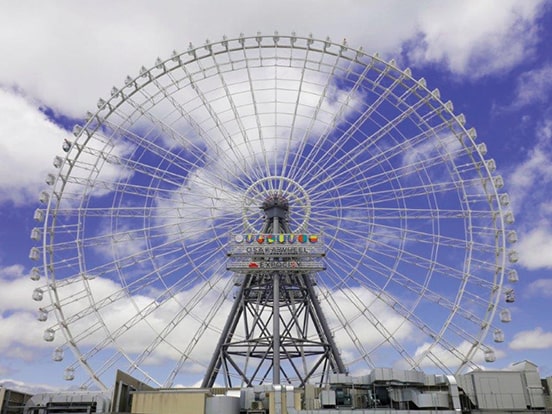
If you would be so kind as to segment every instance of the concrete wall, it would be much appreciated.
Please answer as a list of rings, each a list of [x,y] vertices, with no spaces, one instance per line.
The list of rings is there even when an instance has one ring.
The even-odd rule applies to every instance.
[[[208,390],[169,390],[167,391],[155,391],[139,392],[133,393],[132,402],[132,408],[131,413],[136,414],[205,414],[205,401],[208,394]]]

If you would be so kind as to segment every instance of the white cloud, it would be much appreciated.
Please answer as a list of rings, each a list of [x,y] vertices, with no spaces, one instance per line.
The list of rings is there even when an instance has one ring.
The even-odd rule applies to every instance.
[[[472,77],[479,77],[491,73],[507,70],[532,54],[537,38],[537,31],[534,22],[541,9],[542,1],[530,1],[508,0],[497,3],[491,0],[448,2],[429,2],[425,4],[418,18],[418,25],[420,41],[409,53],[414,62],[421,64],[428,62],[444,63],[453,72]]]
[[[0,268],[0,279],[2,287],[0,290],[0,312],[13,311],[32,311],[36,309],[36,302],[33,302],[31,295],[34,288],[39,286],[30,279],[25,272],[23,266],[19,265],[13,265],[4,268]]]
[[[548,279],[539,279],[532,282],[528,285],[526,290],[526,294],[531,297],[539,296],[542,297],[552,297],[552,278]],[[552,251],[552,250],[545,250],[548,252]]]
[[[255,203],[255,215],[258,211],[259,199],[249,200],[244,189],[238,189],[236,184],[242,176],[255,177],[260,170],[262,176],[279,175],[271,160],[281,162],[286,151],[292,153],[306,141],[315,140],[334,122],[339,125],[355,110],[360,101],[358,94],[338,87],[336,83],[331,81],[330,74],[323,71],[303,71],[298,68],[279,67],[276,73],[271,68],[255,67],[250,69],[224,73],[225,82],[224,89],[218,76],[207,77],[195,83],[194,90],[207,91],[223,96],[214,101],[208,98],[209,113],[203,106],[197,106],[198,97],[183,105],[186,111],[186,104],[197,108],[189,111],[199,124],[211,123],[227,117],[221,128],[210,130],[200,143],[205,146],[208,161],[205,166],[195,168],[191,165],[185,183],[168,199],[158,201],[158,224],[166,227],[169,232],[186,240],[197,238],[207,232],[215,220],[239,211],[249,202]],[[222,91],[227,87],[232,95],[231,103]],[[277,103],[272,94],[272,88],[278,91]],[[252,78],[253,88],[249,91],[248,75]],[[270,182],[260,186],[267,190],[274,183]],[[261,127],[255,114],[264,117]],[[283,128],[288,124],[294,126],[292,131]],[[230,110],[232,105],[236,108],[238,121],[234,112]],[[208,122],[199,122],[203,116]],[[245,87],[246,93],[237,92]],[[259,195],[265,198],[267,191]]]
[[[12,375],[18,372],[20,364],[31,364],[47,355],[52,345],[42,340],[43,331],[47,327],[44,323],[37,320],[38,308],[40,304],[31,299],[33,289],[39,286],[35,282],[31,281],[24,269],[20,264],[0,268],[0,309],[0,352],[3,356],[0,362],[0,376]],[[11,389],[45,389],[41,386],[30,386],[26,388],[21,384],[14,382],[6,383],[4,379],[3,384],[9,384]]]
[[[187,3],[169,2],[161,7],[138,1],[79,3],[61,0],[54,7],[39,2],[31,5],[15,2],[3,5],[0,23],[0,54],[10,59],[0,59],[0,86],[21,88],[30,99],[0,87],[0,149],[3,155],[0,171],[0,203],[10,201],[19,204],[35,201],[54,155],[59,155],[61,143],[68,133],[55,126],[37,108],[43,103],[63,114],[82,116],[86,110],[92,110],[98,97],[108,95],[111,85],[120,86],[127,74],[137,74],[139,66],[152,64],[156,56],[167,57],[172,49],[185,50],[189,41],[200,43],[208,37],[216,41],[225,33],[232,37],[242,32],[253,35],[258,29],[270,34],[275,28],[285,35],[295,29],[301,36],[312,32],[317,38],[329,35],[338,42],[345,36],[352,47],[362,46],[369,52],[378,50],[387,56],[397,53],[404,42],[417,36],[424,41],[408,54],[418,66],[434,61],[446,65],[452,72],[474,77],[508,69],[531,54],[537,28],[532,28],[542,1],[523,0],[447,2],[428,0],[423,8],[417,2],[392,1],[380,2],[348,1],[346,5],[331,1],[294,2],[290,0],[261,4],[245,1],[209,3],[193,0]],[[0,348],[5,356],[29,358],[34,347],[51,346],[40,339],[44,325],[36,321],[34,313],[37,304],[29,299],[35,285],[28,281],[21,265],[2,269],[0,277],[3,288],[0,292]],[[513,185],[522,192],[514,194],[519,203],[526,202],[530,186],[550,176],[549,154],[541,147],[518,169]],[[542,101],[545,97],[539,90],[550,86],[544,69],[522,75],[517,92],[519,102]],[[139,306],[154,299],[144,294],[119,303],[114,312],[106,316],[106,324],[115,328]],[[143,350],[152,336],[148,326],[141,324],[121,341],[135,352]],[[528,229],[520,250],[539,244],[548,245],[552,239],[549,232]],[[112,295],[120,286],[97,277],[92,283],[99,297]],[[169,307],[153,314],[151,320],[163,327],[174,314]],[[367,344],[375,339],[359,318],[355,328]],[[551,266],[536,257],[522,255],[522,264],[528,266]],[[386,314],[383,307],[376,314],[397,329],[403,321]],[[159,347],[158,359],[175,358],[174,349]],[[209,297],[195,310],[196,314],[207,313],[214,300]],[[397,333],[403,341],[411,332],[412,326],[405,323]],[[171,339],[189,338],[189,329],[175,332]],[[549,340],[549,333],[527,331],[537,338]],[[346,314],[356,314],[342,297]],[[206,335],[211,343],[217,338],[216,332],[208,331]],[[203,361],[209,356],[203,347],[197,357]],[[224,320],[222,313],[213,326],[220,327]],[[179,300],[185,302],[188,298],[183,291]],[[210,198],[199,190],[195,194]],[[540,217],[546,212],[541,204]]]
[[[188,346],[195,343],[194,335],[201,330],[206,329],[194,349],[190,348],[188,354],[189,359],[183,369],[183,373],[197,373],[203,371],[211,356],[213,348],[226,321],[231,304],[229,300],[220,301],[221,295],[226,296],[234,284],[226,278],[212,278],[208,285],[198,284],[192,288],[175,293],[173,297],[162,304],[157,296],[162,293],[146,287],[137,294],[120,296],[122,286],[101,276],[90,280],[59,285],[56,292],[63,305],[64,317],[68,320],[72,335],[76,338],[81,352],[85,353],[94,346],[104,341],[103,329],[99,329],[97,317],[101,317],[101,323],[113,334],[126,324],[130,329],[120,331],[115,338],[117,342],[132,358],[136,358],[151,345],[165,328],[169,329],[164,335],[164,340],[148,354],[140,366],[146,370],[164,367],[167,374]],[[21,266],[11,266],[0,270],[3,288],[0,292],[0,304],[2,312],[0,319],[0,350],[7,359],[14,358],[21,361],[31,361],[37,356],[36,349],[52,350],[64,342],[62,333],[57,331],[55,341],[51,343],[42,340],[42,332],[57,322],[52,314],[46,322],[36,321],[36,309],[40,306],[49,306],[46,291],[42,302],[35,302],[30,299],[32,290],[39,285],[28,278]],[[332,306],[323,303],[329,323],[336,330],[336,339],[343,353],[343,357],[349,360],[358,358],[358,351],[346,333],[338,328],[341,324],[334,312],[336,308],[367,350],[386,341],[370,321],[365,308],[370,303],[370,313],[379,321],[385,320],[385,326],[403,346],[412,338],[413,326],[383,303],[374,299],[374,295],[367,289],[355,288],[347,292],[337,292],[332,295]],[[89,298],[94,302],[99,314],[83,313],[90,305]],[[89,284],[91,296],[85,296],[84,283]],[[108,340],[103,344],[112,351],[115,346]],[[109,298],[106,308],[100,305],[104,298]],[[239,328],[234,337],[239,337],[244,333]],[[142,317],[134,320],[139,311]],[[80,318],[73,319],[80,313]]]
[[[38,393],[47,392],[56,392],[60,391],[60,388],[45,384],[39,384],[24,382],[14,379],[2,379],[0,382],[0,386],[10,390],[15,390],[20,392],[29,394],[33,395]],[[0,376],[2,373],[0,370]]]
[[[38,105],[13,92],[0,88],[0,151],[2,158],[0,165],[0,204],[10,201],[18,205],[37,202],[39,190],[46,186],[45,181],[47,171],[54,170],[51,162],[56,154],[60,153],[63,140],[69,136],[68,132],[61,129],[47,119],[45,115],[37,109]]]
[[[456,369],[460,366],[460,361],[456,355],[439,345],[430,350],[431,360],[427,355],[422,359],[420,367],[423,368],[428,368],[433,366],[433,363],[431,359],[437,359],[445,366],[452,370]],[[471,358],[471,363],[479,365],[483,364],[485,361],[485,353],[480,347]],[[466,355],[472,348],[473,344],[467,341],[463,341],[454,349],[461,355]],[[418,358],[422,357],[428,350],[431,344],[425,343],[417,348],[415,355]],[[499,350],[494,350],[496,358],[500,358],[504,357],[505,353]]]
[[[245,0],[231,2],[215,1],[207,4],[197,0],[186,2],[164,1],[161,6],[142,1],[78,3],[65,0],[57,2],[55,9],[43,3],[27,3],[17,2],[4,4],[0,21],[0,55],[11,57],[0,62],[0,85],[17,85],[34,97],[63,113],[77,117],[92,108],[99,97],[107,95],[111,87],[121,85],[127,74],[136,74],[142,65],[151,66],[157,56],[167,57],[173,49],[185,50],[191,40],[195,45],[203,43],[205,39],[218,40],[225,34],[232,37],[242,32],[253,36],[258,31],[271,34],[275,29],[286,35],[295,29],[301,36],[312,32],[316,37],[325,38],[327,34],[338,43],[345,37],[352,47],[362,46],[369,52],[378,51],[386,55],[397,55],[401,45],[417,36],[424,41],[408,53],[416,64],[443,62],[454,72],[475,76],[502,70],[519,62],[531,52],[537,30],[534,24],[543,0],[505,0],[498,3],[491,0],[475,0],[460,2],[425,1],[422,8],[419,3],[394,0],[383,2],[348,1],[344,4],[330,0],[297,2],[289,0],[257,3]]]
[[[552,250],[552,222],[550,218],[552,203],[551,191],[552,187],[552,165],[550,161],[552,157],[552,149],[550,145],[550,139],[552,135],[552,120],[546,120],[538,125],[536,131],[537,143],[535,147],[530,150],[525,161],[519,164],[509,175],[507,180],[510,190],[509,192],[514,211],[530,211],[531,214],[523,215],[523,221],[518,225],[519,233],[519,242],[516,248],[520,254],[520,264],[528,269],[548,268],[552,267],[552,256],[543,253]]]
[[[545,103],[549,101],[552,88],[552,64],[548,64],[539,68],[523,73],[519,78],[516,89],[516,94],[511,106],[514,108],[519,108],[534,103]]]
[[[417,340],[413,334],[415,326],[407,320],[383,301],[381,297],[377,297],[368,288],[358,287],[341,291],[333,292],[325,291],[324,295],[327,299],[322,302],[323,309],[330,326],[337,327],[336,334],[336,342],[345,355],[351,357],[362,351],[356,350],[354,342],[357,338],[367,351],[383,342],[387,345],[394,345],[384,337],[390,333],[396,341],[404,345],[409,342]],[[376,325],[375,321],[385,321],[385,323]]]
[[[552,228],[545,226],[540,227],[536,227],[525,233],[518,244],[517,249],[520,254],[520,264],[528,269],[533,270],[541,268],[552,268],[552,255],[549,253],[552,252]]]
[[[218,40],[224,34],[233,37],[242,32],[253,36],[259,29],[269,34],[278,29],[283,33],[301,29],[320,33],[320,37],[336,34],[339,41],[346,36],[365,41],[361,33],[342,33],[343,20],[335,20],[335,14],[352,21],[368,18],[373,23],[360,25],[379,46],[397,47],[397,38],[378,36],[382,27],[380,6],[368,6],[352,3],[348,9],[329,1],[324,5],[287,1],[265,4],[261,7],[244,0],[236,2],[215,2],[207,4],[197,1],[184,3],[168,1],[162,6],[154,6],[146,2],[103,2],[87,5],[63,0],[55,9],[40,4],[26,5],[6,5],[0,18],[0,36],[7,40],[0,47],[0,54],[11,57],[0,62],[0,84],[10,84],[16,80],[17,84],[29,93],[63,113],[79,116],[92,107],[98,98],[107,94],[111,86],[121,84],[127,74],[136,74],[142,65],[151,66],[157,56],[167,57],[173,49],[185,50],[190,42],[201,45],[205,39]],[[313,9],[325,10],[317,19],[312,19]],[[392,9],[401,10],[398,1]],[[394,17],[389,13],[386,22]]]
[[[552,332],[548,332],[544,331],[541,327],[534,328],[536,329],[519,332],[515,335],[513,339],[509,345],[510,348],[516,350],[539,349],[545,349],[552,348]]]
[[[36,356],[36,348],[49,349],[51,345],[42,340],[43,330],[48,327],[43,322],[37,321],[38,309],[42,302],[33,301],[32,296],[33,290],[40,285],[32,281],[21,264],[0,268],[0,304],[0,352],[7,358],[15,358],[31,362]]]

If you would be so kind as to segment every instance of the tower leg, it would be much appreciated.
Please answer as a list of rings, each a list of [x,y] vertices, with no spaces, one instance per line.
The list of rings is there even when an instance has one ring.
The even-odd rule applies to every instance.
[[[272,314],[273,321],[273,385],[280,385],[280,312],[280,275],[277,273],[273,273],[273,316]]]

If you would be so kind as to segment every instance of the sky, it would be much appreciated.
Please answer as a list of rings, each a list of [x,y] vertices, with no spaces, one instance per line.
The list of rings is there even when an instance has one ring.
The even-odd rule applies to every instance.
[[[158,57],[168,58],[174,50],[185,51],[190,46],[243,34],[250,35],[295,32],[299,35],[334,40],[396,61],[401,68],[409,67],[417,78],[425,77],[430,89],[439,88],[443,101],[452,100],[456,113],[464,113],[469,127],[476,127],[478,140],[487,144],[488,156],[496,161],[497,171],[504,179],[516,220],[519,283],[515,284],[516,302],[510,306],[512,321],[502,327],[507,338],[490,369],[501,369],[524,359],[537,364],[542,377],[552,376],[552,325],[548,310],[552,292],[552,48],[552,8],[550,2],[534,0],[411,1],[381,1],[351,0],[338,3],[326,0],[296,2],[234,1],[196,1],[151,3],[143,1],[56,2],[56,8],[41,1],[0,2],[0,165],[0,382],[30,390],[74,387],[63,380],[65,366],[52,361],[53,344],[41,340],[45,325],[37,320],[37,303],[30,298],[37,283],[29,279],[34,265],[27,256],[35,243],[28,237],[36,224],[33,218],[40,192],[46,188],[45,177],[53,170],[52,159],[63,154],[61,147],[64,139],[72,139],[72,125],[82,121],[87,111],[95,111],[98,98],[109,97],[112,86],[122,86],[127,75],[135,76],[143,65],[150,68]],[[114,178],[119,172],[106,169],[105,174]],[[116,290],[106,282],[97,289]],[[114,150],[123,157],[128,147]]]

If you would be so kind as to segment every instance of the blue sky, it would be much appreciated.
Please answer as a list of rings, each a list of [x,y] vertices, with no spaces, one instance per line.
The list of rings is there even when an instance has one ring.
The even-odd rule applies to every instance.
[[[510,308],[513,322],[502,325],[507,340],[497,348],[498,360],[487,368],[502,369],[525,358],[538,365],[542,376],[552,376],[552,324],[547,313],[552,293],[552,106],[552,24],[552,10],[546,1],[509,0],[453,2],[349,1],[346,7],[327,1],[295,3],[291,1],[272,3],[239,1],[230,6],[223,2],[168,2],[155,8],[147,2],[95,2],[93,6],[61,1],[55,9],[35,2],[3,3],[0,19],[0,60],[0,208],[0,353],[0,379],[31,387],[66,387],[76,385],[62,380],[66,365],[52,362],[53,345],[42,340],[44,325],[36,320],[37,303],[30,298],[37,285],[29,277],[33,263],[27,258],[34,243],[28,238],[35,224],[33,217],[46,175],[53,170],[52,159],[61,153],[62,140],[70,137],[73,124],[80,121],[87,111],[95,111],[98,97],[109,97],[112,86],[122,86],[127,75],[135,76],[142,65],[150,67],[158,56],[168,58],[173,50],[186,51],[190,42],[200,46],[207,38],[217,42],[225,34],[231,37],[271,32],[308,34],[341,42],[345,37],[348,45],[395,60],[401,68],[411,67],[415,78],[425,77],[430,89],[439,88],[443,101],[452,100],[456,112],[466,115],[467,127],[476,127],[479,141],[485,142],[509,193],[516,220],[519,282],[515,285],[516,301]],[[114,289],[106,284],[101,289]]]

